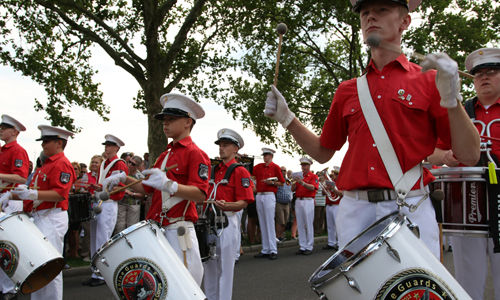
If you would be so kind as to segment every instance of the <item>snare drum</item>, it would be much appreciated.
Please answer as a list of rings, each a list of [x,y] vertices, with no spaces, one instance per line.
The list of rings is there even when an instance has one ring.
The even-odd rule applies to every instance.
[[[210,221],[206,219],[200,218],[194,224],[196,234],[198,241],[199,249],[202,262],[208,261],[212,256],[211,245],[208,241],[208,237],[210,233]],[[215,246],[215,244],[212,245]]]
[[[99,248],[93,256],[91,265],[95,272],[101,275],[112,292],[117,299],[206,299],[204,294],[166,239],[156,222],[149,220],[137,223],[120,232]]]
[[[19,212],[9,214],[0,216],[0,265],[3,271],[8,275],[15,285],[16,291],[20,289],[22,293],[32,293],[42,288],[53,280],[63,269],[65,265],[64,259],[51,243],[47,239],[26,213]]]
[[[444,168],[430,170],[437,179],[430,186],[431,190],[440,189],[444,192],[445,196],[444,200],[440,202],[442,215],[443,234],[454,236],[464,236],[489,237],[489,223],[488,200],[486,181],[484,174],[488,172],[488,168],[482,167],[457,167],[455,168]]]
[[[90,212],[91,208],[91,193],[82,193],[80,194],[70,194],[68,200],[68,215],[70,223],[87,221],[92,217]]]
[[[414,299],[433,299],[462,300],[471,299],[454,278],[426,247],[418,237],[418,227],[410,223],[405,215],[394,212],[379,220],[366,229],[326,261],[309,279],[312,288],[321,299],[377,300]]]

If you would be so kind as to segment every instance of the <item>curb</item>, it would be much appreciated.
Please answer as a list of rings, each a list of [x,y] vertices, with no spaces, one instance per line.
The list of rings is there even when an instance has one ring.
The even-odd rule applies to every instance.
[[[91,277],[92,271],[89,262],[89,266],[72,267],[69,269],[63,269],[63,277],[75,277],[88,275],[86,276]],[[250,246],[243,246],[242,249],[244,253],[249,253],[260,252],[263,246],[260,245],[254,245]],[[298,240],[289,240],[277,245],[278,249],[291,247],[298,246]],[[327,242],[328,238],[327,236],[323,236],[319,237],[314,237],[314,244],[320,243]]]

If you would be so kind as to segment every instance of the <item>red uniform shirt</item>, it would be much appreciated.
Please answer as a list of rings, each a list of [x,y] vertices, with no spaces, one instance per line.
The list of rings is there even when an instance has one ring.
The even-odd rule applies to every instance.
[[[44,165],[36,170],[29,187],[39,186],[38,191],[54,190],[55,191],[65,199],[57,203],[55,207],[64,210],[68,210],[68,199],[70,190],[73,184],[76,180],[76,175],[70,161],[65,156],[63,152],[62,152],[46,158]],[[44,201],[37,208],[37,210],[49,209],[54,207],[55,202]],[[24,200],[24,212],[30,212],[33,207],[33,201],[29,200]]]
[[[330,201],[330,200],[327,196],[325,197],[326,201],[325,204],[328,205],[337,205],[339,204],[342,197],[342,196],[335,195],[333,191],[330,191],[332,197],[334,201]],[[332,180],[335,182],[336,182],[336,180]]]
[[[316,188],[312,191],[310,191],[300,184],[296,184],[296,190],[295,194],[297,198],[315,198],[316,192],[318,190],[319,186],[319,180],[317,175],[311,172],[308,172],[307,174],[302,177],[304,177],[303,179],[304,183],[311,184]]]
[[[275,163],[271,162],[268,166],[264,163],[257,164],[253,169],[253,174],[256,178],[256,186],[257,192],[272,192],[277,193],[277,186],[268,185],[264,180],[273,177],[277,177],[279,182],[285,183],[285,179],[281,173],[281,168]]]
[[[118,161],[113,165],[105,176],[105,178],[107,178],[111,175],[113,171],[119,170],[124,171],[128,176],[128,167],[125,162],[121,161]],[[125,194],[125,190],[124,192],[121,192],[110,195],[110,199],[117,201],[122,200]],[[108,165],[113,161],[119,158],[115,155],[112,159],[107,159],[104,163],[104,171]],[[126,186],[122,183],[120,183],[119,186]],[[100,173],[99,176],[103,176]]]
[[[250,173],[244,167],[236,167],[229,178],[229,183],[225,185],[219,184],[217,188],[217,192],[215,196],[215,200],[224,200],[227,202],[236,202],[240,200],[244,200],[248,203],[254,202],[254,197],[252,189],[252,183],[250,179]],[[215,184],[221,181],[224,177],[228,167],[237,162],[233,159],[226,164],[221,163],[215,167],[215,176],[214,180]],[[210,185],[208,195],[211,195],[214,185]]]
[[[20,176],[24,178],[27,178],[29,174],[29,158],[25,149],[18,144],[17,141],[13,141],[10,143],[6,144],[0,148],[0,174],[15,174]],[[19,184],[10,184],[7,186],[16,186]],[[7,190],[0,189],[0,194]]]
[[[474,107],[475,113],[475,119],[483,122],[487,127],[490,122],[497,119],[500,119],[500,99],[499,99],[494,103],[487,109],[478,101],[476,103]],[[500,122],[496,122],[491,124],[490,129],[490,137],[500,138]],[[491,148],[491,154],[493,154],[500,159],[500,142],[492,141]],[[474,124],[481,135],[487,136],[486,127],[482,133],[483,128],[482,124],[475,122]],[[451,148],[440,140],[439,139],[436,148],[445,150],[449,150]],[[460,166],[466,166],[461,164]]]
[[[440,96],[435,84],[435,77],[436,71],[432,70],[421,74],[421,67],[408,61],[405,56],[401,55],[394,61],[385,66],[381,72],[375,68],[372,61],[367,69],[367,78],[371,96],[396,153],[403,172],[407,171],[422,161],[434,151],[438,137],[451,146],[450,130],[447,109],[440,107]],[[392,184],[386,170],[362,112],[357,91],[356,78],[341,83],[335,93],[328,117],[324,125],[320,140],[323,147],[339,151],[349,136],[349,148],[344,158],[338,180],[338,186],[340,190],[393,188]],[[427,184],[435,179],[428,170],[424,168],[424,183]],[[419,180],[412,189],[420,188]]]
[[[179,166],[171,170],[165,175],[170,179],[184,185],[196,186],[207,195],[209,185],[208,183],[210,175],[209,171],[210,161],[206,153],[199,148],[192,140],[191,137],[187,137],[174,144],[170,143],[167,147],[167,151],[161,154],[153,168],[160,168],[167,153],[170,149],[168,160],[166,167],[176,164]],[[171,218],[181,217],[188,201],[189,205],[184,220],[195,222],[198,218],[195,202],[184,200],[173,207],[168,211],[167,216]],[[143,186],[147,193],[153,193],[152,204],[147,215],[147,219],[152,219],[159,222],[160,218],[162,199],[160,191],[148,186],[144,185]],[[167,219],[164,219],[162,226],[166,226],[170,224]]]
[[[96,184],[97,182],[97,178],[98,174],[92,171],[90,172],[88,172],[87,175],[88,180],[87,181],[88,184]],[[91,186],[89,186],[88,191],[92,196],[96,190]]]

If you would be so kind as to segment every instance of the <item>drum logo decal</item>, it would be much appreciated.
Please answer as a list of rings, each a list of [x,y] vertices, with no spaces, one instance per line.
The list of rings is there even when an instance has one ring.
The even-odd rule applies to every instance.
[[[139,257],[126,260],[119,265],[115,271],[113,279],[115,289],[120,299],[133,300],[157,300],[166,298],[168,285],[165,274],[156,263],[146,258],[141,258]]]
[[[10,242],[4,240],[0,242],[0,262],[2,270],[10,277],[12,277],[17,269],[19,257],[19,252],[16,246]]]
[[[454,300],[458,299],[444,282],[434,274],[426,270],[420,269],[409,269],[401,272],[392,277],[383,285],[374,299],[379,300]]]
[[[470,196],[470,203],[471,207],[470,208],[470,212],[468,216],[469,220],[470,223],[473,224],[477,223],[481,223],[482,220],[482,216],[479,210],[478,203],[478,198],[476,184],[475,182],[471,182],[470,185],[469,198]]]

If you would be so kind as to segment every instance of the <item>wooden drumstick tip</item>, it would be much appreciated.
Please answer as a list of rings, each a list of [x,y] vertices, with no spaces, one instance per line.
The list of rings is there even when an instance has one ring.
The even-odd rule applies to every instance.
[[[434,200],[437,201],[442,201],[445,197],[445,196],[444,192],[440,189],[437,189],[433,191],[432,195]]]
[[[287,25],[283,23],[281,23],[277,25],[276,30],[278,34],[282,35],[286,34],[287,30]]]

